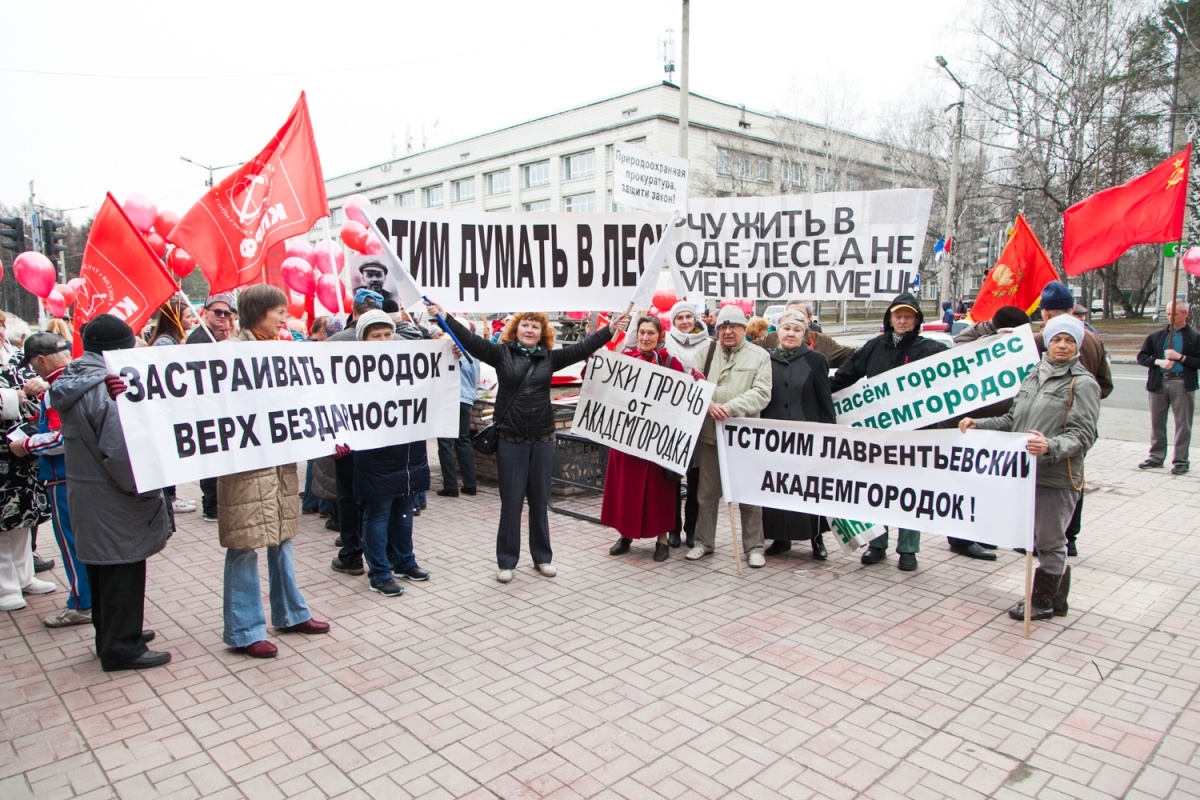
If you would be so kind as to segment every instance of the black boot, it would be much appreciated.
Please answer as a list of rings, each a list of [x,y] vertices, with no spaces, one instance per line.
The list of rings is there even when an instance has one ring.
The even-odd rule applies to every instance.
[[[788,551],[791,549],[791,541],[784,539],[777,539],[772,541],[772,544],[767,547],[765,551],[765,555],[770,556],[778,555]]]
[[[630,538],[620,537],[617,542],[610,549],[609,553],[614,556],[623,554],[628,552],[632,541]]]
[[[1054,598],[1062,576],[1055,576],[1047,573],[1039,566],[1035,571],[1033,578],[1031,620],[1043,620],[1050,619],[1054,614]],[[1024,601],[1020,601],[1008,610],[1008,615],[1014,620],[1023,621],[1025,616],[1025,606]]]
[[[1070,586],[1070,567],[1066,566],[1063,575],[1053,598],[1053,612],[1054,616],[1067,616],[1069,611],[1068,598]]]
[[[695,536],[694,532],[687,532],[686,535],[685,544],[688,549],[692,549],[696,546],[695,543]]]
[[[829,557],[821,534],[817,534],[813,538],[811,543],[814,559],[824,561]]]
[[[681,546],[681,539],[679,531],[672,531],[668,533],[668,546],[672,548],[677,548]]]

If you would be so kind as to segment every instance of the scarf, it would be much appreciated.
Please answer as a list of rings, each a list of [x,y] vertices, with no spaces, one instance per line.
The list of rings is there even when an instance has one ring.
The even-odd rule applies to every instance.
[[[1064,362],[1060,362],[1051,358],[1049,352],[1045,352],[1037,367],[1037,379],[1039,388],[1045,384],[1049,379],[1061,376],[1067,373],[1079,360],[1078,354]]]
[[[800,345],[791,350],[787,350],[781,345],[777,346],[774,351],[777,356],[786,360],[802,355],[810,350],[808,345],[802,341]]]
[[[699,333],[683,333],[673,327],[668,333],[665,343],[668,353],[678,359],[686,369],[693,366],[697,352],[701,345],[709,339],[707,331],[702,329]]]
[[[522,354],[526,356],[530,356],[536,352],[541,348],[540,344],[532,348],[527,348],[522,345],[518,342],[514,342],[517,348]]]
[[[657,348],[649,353],[644,353],[636,347],[626,352],[633,357],[661,366],[665,365],[670,357],[670,354],[664,346],[660,344]]]

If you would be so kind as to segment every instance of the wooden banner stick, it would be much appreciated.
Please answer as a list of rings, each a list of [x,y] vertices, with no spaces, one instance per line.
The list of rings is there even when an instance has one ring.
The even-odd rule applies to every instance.
[[[736,522],[732,503],[726,503],[730,519],[737,574],[743,576],[741,560],[742,550],[742,543],[740,533]]]
[[[1024,624],[1024,637],[1027,641],[1031,636],[1031,617],[1032,595],[1033,559],[1032,548],[1026,552],[1025,589]]]

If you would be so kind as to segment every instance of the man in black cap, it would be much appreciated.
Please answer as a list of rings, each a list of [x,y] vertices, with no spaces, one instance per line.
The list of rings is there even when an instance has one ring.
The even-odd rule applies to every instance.
[[[164,665],[171,660],[171,653],[150,651],[146,646],[155,633],[143,630],[146,571],[146,558],[164,549],[170,530],[167,503],[162,489],[141,493],[137,491],[114,397],[126,388],[118,376],[108,374],[103,352],[135,347],[134,332],[122,319],[104,313],[86,324],[82,330],[83,356],[70,364],[50,387],[50,404],[61,417],[66,460],[67,500],[75,530],[77,555],[86,566],[91,588],[96,650],[105,671],[148,668]]]

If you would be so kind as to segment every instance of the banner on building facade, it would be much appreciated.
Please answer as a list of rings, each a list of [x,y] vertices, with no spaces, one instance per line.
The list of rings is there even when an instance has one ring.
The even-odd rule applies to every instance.
[[[364,211],[427,297],[449,311],[465,313],[523,311],[609,310],[624,309],[655,251],[655,246],[670,218],[669,214],[630,213],[606,214],[429,211],[373,205]]]
[[[930,189],[877,190],[767,197],[690,198],[687,217],[677,232],[672,260],[676,293],[690,297],[759,299],[784,301],[788,298],[812,298],[820,300],[889,300],[912,287],[919,270],[933,194]]]
[[[619,205],[643,211],[672,213],[686,210],[688,199],[688,176],[689,164],[688,159],[653,153],[649,150],[627,143],[618,143],[614,146],[613,159],[613,201]]]
[[[122,427],[138,491],[331,455],[337,443],[363,450],[439,437],[458,437],[460,378],[449,340],[375,343],[227,343],[181,347],[153,347],[105,352],[108,369],[124,378],[131,388],[117,399]]]
[[[668,368],[639,359],[614,354],[602,349],[588,359],[571,433],[660,465],[677,473],[686,472],[715,388],[714,384]]]
[[[1030,325],[1024,325],[1010,333],[986,337],[865,379],[835,393],[833,399],[838,424],[858,427],[909,430],[926,427],[1017,395],[1021,383],[1040,358]]]
[[[1032,548],[1036,461],[1025,449],[1030,434],[972,430],[886,431],[787,421],[735,418],[718,423],[717,436],[723,491],[726,501],[899,527],[994,544],[1006,548]]]

